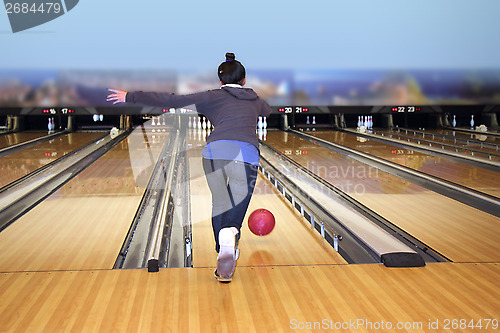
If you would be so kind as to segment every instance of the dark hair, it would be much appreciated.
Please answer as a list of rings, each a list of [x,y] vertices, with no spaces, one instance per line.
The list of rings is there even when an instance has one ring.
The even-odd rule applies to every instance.
[[[226,61],[220,64],[218,68],[218,76],[220,80],[224,84],[242,84],[244,79],[246,75],[245,68],[239,61],[235,60],[235,56],[234,53],[226,53]]]

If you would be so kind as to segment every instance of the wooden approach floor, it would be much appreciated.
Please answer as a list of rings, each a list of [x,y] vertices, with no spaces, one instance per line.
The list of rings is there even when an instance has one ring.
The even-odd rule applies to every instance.
[[[422,268],[403,268],[391,269],[379,264],[361,265],[331,265],[239,267],[231,284],[221,284],[212,277],[212,268],[161,269],[159,273],[149,273],[145,270],[103,270],[0,273],[0,332],[294,332],[332,332],[494,332],[495,321],[490,321],[488,330],[485,326],[489,319],[500,319],[500,293],[499,289],[500,263],[434,263]],[[482,328],[451,329],[454,320],[477,324],[481,321]],[[407,329],[395,329],[399,323]]]

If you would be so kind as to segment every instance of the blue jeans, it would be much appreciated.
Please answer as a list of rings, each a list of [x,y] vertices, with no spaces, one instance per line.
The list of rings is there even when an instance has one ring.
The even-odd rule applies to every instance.
[[[220,230],[227,227],[235,227],[240,231],[257,179],[258,167],[244,162],[227,160],[207,159],[203,158],[203,166],[208,185],[212,195],[212,224],[216,246],[216,251],[219,251],[218,235]],[[237,241],[240,237],[240,233],[237,234]]]

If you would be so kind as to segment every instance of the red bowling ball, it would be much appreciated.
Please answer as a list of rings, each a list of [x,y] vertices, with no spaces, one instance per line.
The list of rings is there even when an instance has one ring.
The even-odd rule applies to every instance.
[[[273,214],[269,210],[261,208],[262,209],[258,209],[251,213],[248,219],[248,226],[252,233],[259,236],[263,236],[268,234],[274,229],[275,223],[275,218]]]

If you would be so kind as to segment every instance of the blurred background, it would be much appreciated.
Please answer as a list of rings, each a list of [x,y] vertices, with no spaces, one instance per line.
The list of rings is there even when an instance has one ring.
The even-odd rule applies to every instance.
[[[75,8],[54,20],[28,30],[12,33],[6,13],[0,13],[0,35],[2,47],[0,54],[0,107],[59,106],[104,106],[108,87],[127,90],[164,91],[185,94],[219,87],[216,69],[228,51],[234,52],[247,69],[247,86],[252,87],[272,105],[411,105],[500,104],[500,21],[496,17],[500,10],[500,2],[492,0],[465,1],[457,0],[406,2],[391,0],[318,1],[294,2],[256,0],[250,3],[215,1],[165,2],[109,1],[86,0],[79,2]]]

